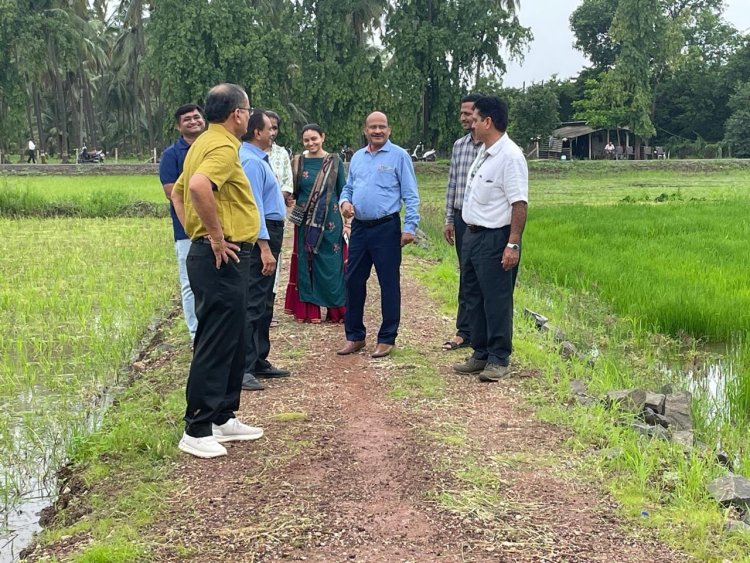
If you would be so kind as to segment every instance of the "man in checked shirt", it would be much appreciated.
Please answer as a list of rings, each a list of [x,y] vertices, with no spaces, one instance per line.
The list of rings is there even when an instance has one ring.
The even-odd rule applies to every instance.
[[[474,108],[474,102],[482,96],[478,94],[469,94],[461,100],[459,116],[459,120],[463,128],[467,133],[462,137],[455,141],[452,152],[446,198],[444,236],[449,245],[455,245],[459,265],[461,262],[461,248],[466,226],[461,215],[468,174],[470,168],[481,148],[482,142],[475,138],[472,128],[472,119]],[[466,301],[462,287],[463,274],[460,272],[456,334],[443,344],[443,350],[448,351],[470,346],[470,323],[467,313]]]

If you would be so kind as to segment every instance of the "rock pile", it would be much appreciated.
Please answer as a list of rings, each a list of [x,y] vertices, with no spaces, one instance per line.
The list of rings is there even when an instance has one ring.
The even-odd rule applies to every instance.
[[[693,446],[694,438],[691,408],[692,394],[687,391],[672,392],[671,387],[665,386],[660,394],[642,389],[630,389],[609,391],[604,399],[605,404],[610,408],[615,408],[633,415],[638,419],[631,423],[632,428],[645,436],[670,440],[681,445],[688,451]],[[585,383],[579,380],[573,380],[570,384],[573,397],[576,403],[586,405],[594,403],[598,400],[589,394]]]

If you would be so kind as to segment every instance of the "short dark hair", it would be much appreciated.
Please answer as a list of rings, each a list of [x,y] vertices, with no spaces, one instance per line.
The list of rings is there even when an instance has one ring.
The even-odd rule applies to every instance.
[[[261,109],[256,108],[250,115],[248,123],[247,132],[242,137],[243,141],[250,142],[255,139],[254,131],[263,131],[265,128],[265,122],[264,118],[268,115]]]
[[[241,87],[235,84],[229,83],[222,83],[209,90],[205,104],[205,117],[209,123],[224,123],[232,112],[243,105],[247,96],[245,90]]]
[[[307,131],[311,130],[317,132],[318,134],[323,135],[324,133],[321,127],[316,123],[308,123],[303,127],[301,132],[300,135],[302,136]]]
[[[185,104],[179,107],[174,114],[175,123],[179,123],[181,116],[185,114],[190,113],[196,110],[203,114],[203,108],[196,104]]]
[[[467,103],[474,103],[484,95],[477,93],[472,93],[467,95],[462,98],[460,103],[462,104]]]
[[[279,114],[274,111],[270,110],[266,110],[266,115],[271,119],[273,119],[277,120],[278,124],[280,125],[282,121],[279,115]]]
[[[508,123],[508,108],[506,102],[495,96],[483,96],[474,102],[474,108],[482,118],[490,117],[495,128],[499,131],[505,133]]]

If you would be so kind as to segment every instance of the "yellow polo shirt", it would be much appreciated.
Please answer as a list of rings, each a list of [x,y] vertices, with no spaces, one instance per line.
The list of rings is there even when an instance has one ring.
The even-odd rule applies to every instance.
[[[234,242],[255,242],[258,237],[260,222],[259,214],[249,182],[240,163],[239,155],[240,141],[220,124],[211,123],[204,133],[199,136],[191,146],[186,156],[182,173],[172,188],[180,193],[184,203],[185,213],[185,230],[191,241],[209,235],[207,230],[200,219],[193,206],[188,187],[190,178],[197,173],[204,175],[213,183],[218,216],[225,238]]]

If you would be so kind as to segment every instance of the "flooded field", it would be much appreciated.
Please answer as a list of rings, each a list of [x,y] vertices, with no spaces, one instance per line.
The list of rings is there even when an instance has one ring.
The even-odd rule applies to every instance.
[[[64,462],[72,441],[94,429],[124,374],[123,370],[141,339],[147,335],[149,325],[167,309],[178,288],[169,221],[161,219],[0,219],[0,414],[0,561],[12,560],[37,528],[38,514],[54,492],[56,471]]]

